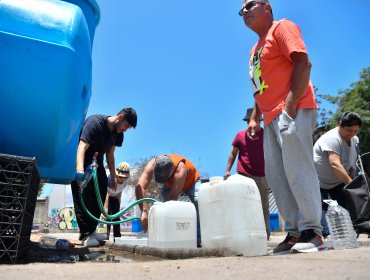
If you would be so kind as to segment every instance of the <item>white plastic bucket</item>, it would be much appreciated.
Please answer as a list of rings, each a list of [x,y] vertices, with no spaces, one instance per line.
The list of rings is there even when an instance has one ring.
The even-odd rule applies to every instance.
[[[245,256],[267,255],[267,239],[263,213],[260,195],[258,189],[254,180],[237,174],[230,176],[226,181],[221,181],[217,180],[201,184],[199,190],[198,201],[203,248],[215,248],[228,247],[243,254]]]
[[[175,201],[170,201],[163,203],[154,203],[149,212],[148,223],[148,247],[165,248],[196,248],[197,244],[196,231],[197,219],[195,206],[191,202]]]

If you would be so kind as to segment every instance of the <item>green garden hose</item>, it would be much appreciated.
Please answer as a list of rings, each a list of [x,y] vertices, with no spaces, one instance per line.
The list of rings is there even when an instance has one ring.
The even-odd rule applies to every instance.
[[[92,172],[92,177],[94,181],[94,187],[97,200],[99,207],[102,213],[107,219],[111,220],[121,216],[131,208],[143,202],[157,202],[157,200],[152,198],[143,198],[134,202],[130,204],[126,207],[115,214],[110,215],[105,211],[103,202],[102,201],[100,193],[97,175],[96,167],[93,167]],[[94,220],[100,223],[108,224],[110,225],[119,224],[134,220],[140,220],[140,218],[138,217],[133,217],[126,219],[118,221],[110,221],[102,220],[94,216],[87,208],[84,202],[82,193],[84,189],[88,183],[88,181],[86,181],[84,186],[80,188],[79,193],[81,195],[79,195],[82,207],[87,214]]]

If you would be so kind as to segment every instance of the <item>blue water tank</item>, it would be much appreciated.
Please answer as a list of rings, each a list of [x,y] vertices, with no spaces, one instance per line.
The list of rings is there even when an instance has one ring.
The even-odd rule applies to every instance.
[[[96,1],[94,0],[62,0],[64,1],[72,3],[78,6],[83,12],[88,26],[91,44],[92,47],[96,27],[99,23],[100,19],[100,9]]]
[[[91,78],[92,74],[91,55],[92,40],[84,13],[80,7],[67,2],[56,0],[1,0],[0,5],[0,144],[0,153],[36,158],[42,179],[54,183],[68,183],[74,176],[76,154],[80,130],[86,115],[91,95]]]

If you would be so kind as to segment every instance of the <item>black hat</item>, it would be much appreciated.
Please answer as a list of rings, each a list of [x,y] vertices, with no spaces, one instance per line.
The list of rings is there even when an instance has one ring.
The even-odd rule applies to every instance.
[[[250,121],[253,110],[253,108],[248,108],[246,112],[246,114],[243,119],[245,121]]]
[[[159,183],[163,183],[167,181],[174,165],[173,162],[170,157],[166,156],[160,156],[155,159],[154,170],[155,181]]]

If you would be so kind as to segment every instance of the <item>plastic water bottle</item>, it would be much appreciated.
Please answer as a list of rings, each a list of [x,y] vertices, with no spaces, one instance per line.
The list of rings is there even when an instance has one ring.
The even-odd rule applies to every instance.
[[[328,210],[326,214],[326,220],[328,224],[330,233],[332,238],[333,244],[334,249],[338,250],[343,249],[348,249],[357,248],[358,246],[356,235],[352,223],[349,213],[346,209],[342,207],[334,200],[330,200],[329,203],[325,200],[323,201],[329,204]]]
[[[67,240],[65,239],[59,239],[49,236],[42,236],[39,241],[39,246],[40,248],[58,250],[66,250],[70,249],[74,247],[74,245]]]

